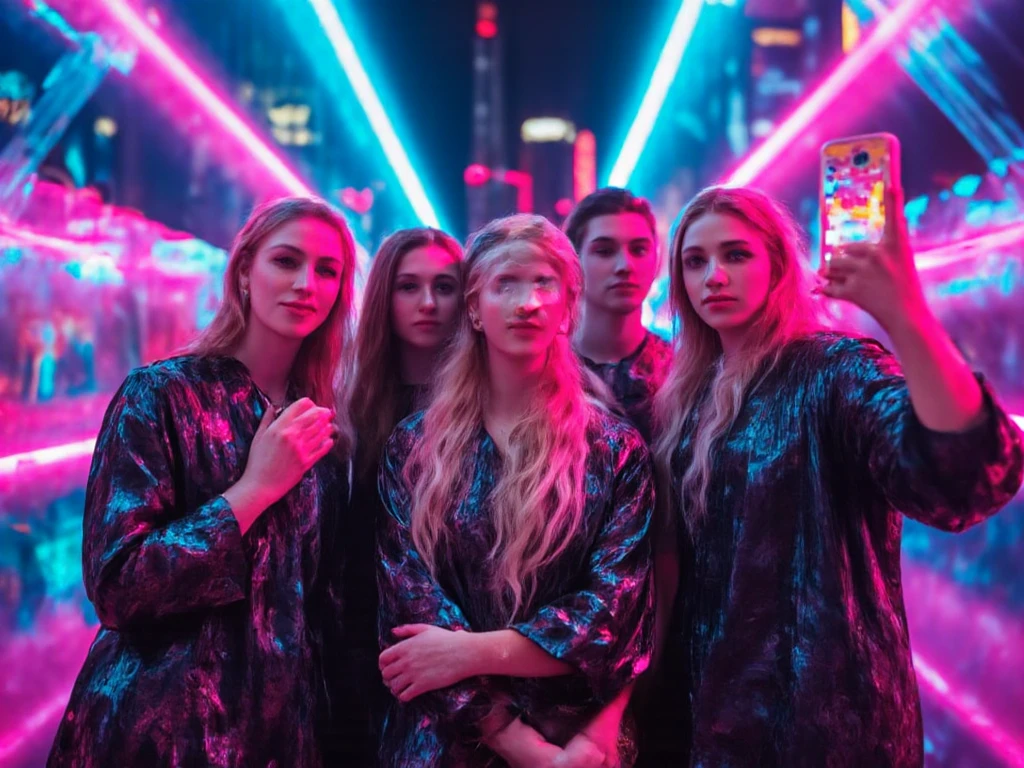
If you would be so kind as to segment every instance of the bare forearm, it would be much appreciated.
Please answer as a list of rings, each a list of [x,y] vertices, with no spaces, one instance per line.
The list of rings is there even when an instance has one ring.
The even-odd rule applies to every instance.
[[[472,675],[497,675],[528,678],[561,676],[572,672],[573,668],[568,664],[553,657],[532,641],[513,630],[501,630],[492,632],[466,633],[470,645],[468,661]]]
[[[984,416],[982,411],[983,399],[981,389],[971,370],[940,323],[929,310],[924,309],[887,328],[904,371],[913,407],[918,418],[925,427],[938,432],[960,432],[975,426]]]
[[[270,505],[265,496],[243,478],[226,490],[222,495],[229,505],[239,524],[243,535],[255,521]]]

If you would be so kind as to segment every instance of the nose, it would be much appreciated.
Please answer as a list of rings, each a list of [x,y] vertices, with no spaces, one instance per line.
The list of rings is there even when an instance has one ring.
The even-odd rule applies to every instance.
[[[708,263],[705,278],[705,285],[710,288],[715,287],[720,287],[729,283],[728,274],[723,265],[717,258],[712,258]]]
[[[436,298],[433,291],[430,287],[426,287],[421,294],[420,305],[421,309],[430,312],[436,310],[437,306]]]
[[[314,266],[307,268],[297,270],[295,279],[293,283],[293,289],[302,293],[310,293],[315,280]]]
[[[623,276],[628,275],[633,271],[632,266],[632,260],[627,248],[619,248],[615,260],[614,269],[616,276]]]
[[[536,311],[541,305],[540,289],[536,286],[529,286],[520,296],[516,309],[517,314],[526,315]]]

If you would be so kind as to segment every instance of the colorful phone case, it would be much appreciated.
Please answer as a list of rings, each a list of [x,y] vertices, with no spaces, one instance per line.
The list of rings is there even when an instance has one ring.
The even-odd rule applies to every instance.
[[[831,141],[822,146],[820,200],[822,242],[821,249],[823,263],[827,263],[839,246],[856,242],[880,242],[883,233],[886,219],[885,190],[899,185],[899,143],[896,137],[887,133],[876,133]]]

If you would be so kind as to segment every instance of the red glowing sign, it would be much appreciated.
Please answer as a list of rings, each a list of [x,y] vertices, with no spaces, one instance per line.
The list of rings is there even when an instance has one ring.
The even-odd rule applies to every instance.
[[[573,192],[575,200],[579,201],[596,190],[597,186],[596,165],[596,141],[593,133],[587,129],[578,133],[574,144],[573,167]]]

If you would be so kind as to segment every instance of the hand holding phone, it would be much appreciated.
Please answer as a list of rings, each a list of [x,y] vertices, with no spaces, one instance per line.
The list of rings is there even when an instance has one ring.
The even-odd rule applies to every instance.
[[[851,302],[870,314],[887,330],[902,322],[915,319],[928,311],[917,274],[903,210],[903,192],[900,184],[898,139],[890,134],[873,134],[828,142],[822,149],[821,201],[822,259],[821,272],[826,282],[821,291],[827,296]]]

